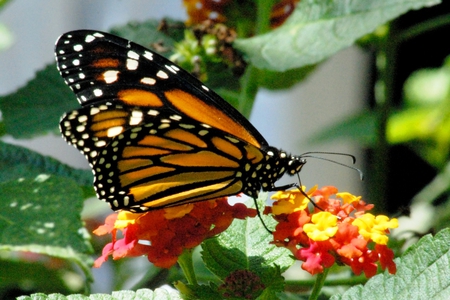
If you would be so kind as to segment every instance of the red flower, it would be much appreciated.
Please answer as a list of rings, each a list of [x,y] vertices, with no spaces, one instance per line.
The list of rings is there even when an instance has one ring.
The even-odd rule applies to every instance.
[[[335,258],[329,252],[333,249],[329,241],[324,241],[322,242],[312,242],[308,248],[300,248],[296,253],[295,257],[301,260],[305,261],[302,265],[302,269],[314,275],[318,273],[322,273],[324,267],[327,268],[331,267],[335,263]]]
[[[96,260],[94,266],[98,267],[107,260],[108,256],[112,255],[113,259],[119,259],[125,257],[129,257],[147,255],[148,259],[156,266],[164,268],[169,268],[174,265],[184,249],[190,249],[196,247],[205,239],[220,233],[228,228],[234,218],[243,219],[248,216],[253,218],[257,212],[253,209],[248,209],[244,204],[229,205],[226,197],[214,200],[206,201],[164,209],[156,210],[141,214],[135,214],[127,212],[122,212],[107,217],[104,225],[100,226],[94,233],[100,235],[111,233],[113,241],[104,247],[101,257]],[[123,239],[116,239],[117,230],[122,230]]]

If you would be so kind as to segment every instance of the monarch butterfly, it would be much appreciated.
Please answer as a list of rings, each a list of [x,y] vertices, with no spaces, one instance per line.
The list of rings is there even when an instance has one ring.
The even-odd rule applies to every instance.
[[[275,182],[286,173],[292,175],[299,173],[306,160],[300,156],[292,156],[269,145],[259,132],[235,109],[219,96],[187,72],[160,55],[132,42],[110,34],[92,30],[79,30],[63,34],[56,43],[55,52],[58,70],[67,84],[77,96],[81,108],[64,114],[60,122],[60,129],[65,140],[83,153],[89,162],[94,175],[94,185],[98,198],[109,203],[112,209],[139,212],[243,193],[255,198],[260,190],[269,191],[285,189],[294,185],[276,187]]]

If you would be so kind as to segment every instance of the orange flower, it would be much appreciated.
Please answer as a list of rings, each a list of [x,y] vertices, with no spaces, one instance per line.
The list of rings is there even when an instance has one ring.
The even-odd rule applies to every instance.
[[[272,209],[266,209],[265,213],[272,212],[277,205],[283,208],[282,212],[273,216],[278,222],[275,232],[273,233],[275,245],[289,249],[297,259],[304,261],[302,268],[312,274],[322,273],[324,268],[329,268],[337,261],[350,266],[355,274],[365,273],[366,277],[373,277],[377,271],[377,262],[391,273],[396,273],[396,267],[393,260],[394,256],[392,250],[386,247],[389,229],[398,227],[398,221],[381,215],[375,216],[365,212],[374,206],[368,205],[358,197],[348,193],[338,193],[338,188],[327,186],[320,189],[314,189],[301,195],[297,190],[280,192],[274,195],[277,201]],[[306,194],[310,198],[314,198],[316,206],[311,210],[301,201],[291,199],[307,199]],[[283,201],[288,202],[285,204],[279,203]],[[331,197],[336,194],[336,198]]]
[[[236,204],[230,207],[226,197],[218,199],[152,211],[141,214],[122,212],[108,216],[105,221],[105,225],[100,226],[94,233],[101,236],[109,232],[112,236],[112,241],[103,248],[102,256],[95,261],[94,267],[100,267],[111,254],[114,259],[146,255],[154,265],[163,268],[169,268],[175,264],[184,250],[194,248],[207,238],[214,236],[226,230],[235,218],[242,219],[256,216],[256,210],[247,208],[244,204]],[[123,238],[119,239],[115,238],[118,229],[122,232]]]

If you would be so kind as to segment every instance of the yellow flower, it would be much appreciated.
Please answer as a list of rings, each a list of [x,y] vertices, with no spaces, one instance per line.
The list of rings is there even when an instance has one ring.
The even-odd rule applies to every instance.
[[[342,199],[345,204],[349,204],[360,200],[361,198],[361,196],[356,196],[347,192],[342,192],[340,193],[336,193],[336,196]]]
[[[327,240],[335,235],[338,229],[337,224],[337,217],[329,212],[318,212],[312,216],[311,220],[313,224],[309,223],[304,225],[303,228],[304,232],[308,235],[309,238],[315,241],[323,241]]]
[[[128,225],[133,224],[135,223],[137,219],[142,215],[140,214],[133,213],[126,211],[120,211],[117,216],[117,219],[114,224],[114,228],[118,229],[122,229],[127,227]]]
[[[295,190],[279,191],[272,196],[271,199],[276,200],[272,208],[272,214],[275,215],[286,214],[290,214],[297,211],[304,210],[308,205],[310,200],[298,189]],[[315,186],[306,193],[310,197],[313,192],[318,188]]]
[[[382,245],[386,245],[388,241],[388,237],[386,235],[389,228],[398,228],[398,219],[394,218],[390,220],[387,216],[381,215],[375,216],[369,213],[367,213],[355,219],[352,224],[358,227],[360,233],[365,239],[374,241],[376,243]]]

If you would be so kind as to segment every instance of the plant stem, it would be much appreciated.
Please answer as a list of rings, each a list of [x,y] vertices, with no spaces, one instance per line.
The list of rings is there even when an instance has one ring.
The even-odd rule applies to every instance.
[[[241,84],[242,88],[239,101],[238,109],[245,117],[249,117],[260,85],[258,80],[260,71],[252,65],[249,65],[242,79]],[[255,35],[260,35],[265,33],[270,30],[270,17],[273,5],[276,2],[273,0],[257,0],[256,3],[257,6],[256,11],[256,18]]]
[[[251,65],[249,65],[246,71],[241,80],[241,85],[242,87],[239,99],[238,106],[238,110],[247,118],[249,118],[259,87],[258,76],[259,70]]]
[[[359,284],[365,284],[368,279],[363,275],[359,275],[361,276],[353,276],[348,278],[336,279],[329,279],[324,282],[325,287],[326,286],[351,286]],[[301,287],[309,287],[313,286],[316,281],[315,279],[310,279],[312,280],[286,280],[285,283],[285,288],[289,289],[291,288],[293,289]]]
[[[270,17],[272,10],[273,6],[276,2],[273,0],[257,0],[256,2],[257,8],[255,35],[260,35],[270,31]]]
[[[178,259],[178,263],[180,266],[185,276],[188,283],[192,285],[198,285],[198,282],[195,273],[193,265],[193,260],[192,258],[193,254],[193,250],[191,249],[185,249],[182,254]]]
[[[313,289],[309,298],[309,300],[314,300],[318,299],[319,296],[322,288],[324,284],[326,278],[329,271],[329,268],[325,268],[323,273],[319,273],[317,276]]]
[[[387,176],[389,169],[389,146],[386,135],[386,130],[388,118],[393,104],[394,90],[394,83],[396,63],[396,59],[395,54],[397,50],[397,45],[396,40],[393,34],[393,28],[391,23],[388,33],[382,41],[379,53],[377,57],[379,87],[382,92],[375,93],[376,103],[376,109],[378,113],[377,127],[376,131],[377,139],[374,149],[374,168],[372,189],[371,196],[374,203],[376,203],[378,210],[384,211],[386,205],[385,200],[387,196]]]

